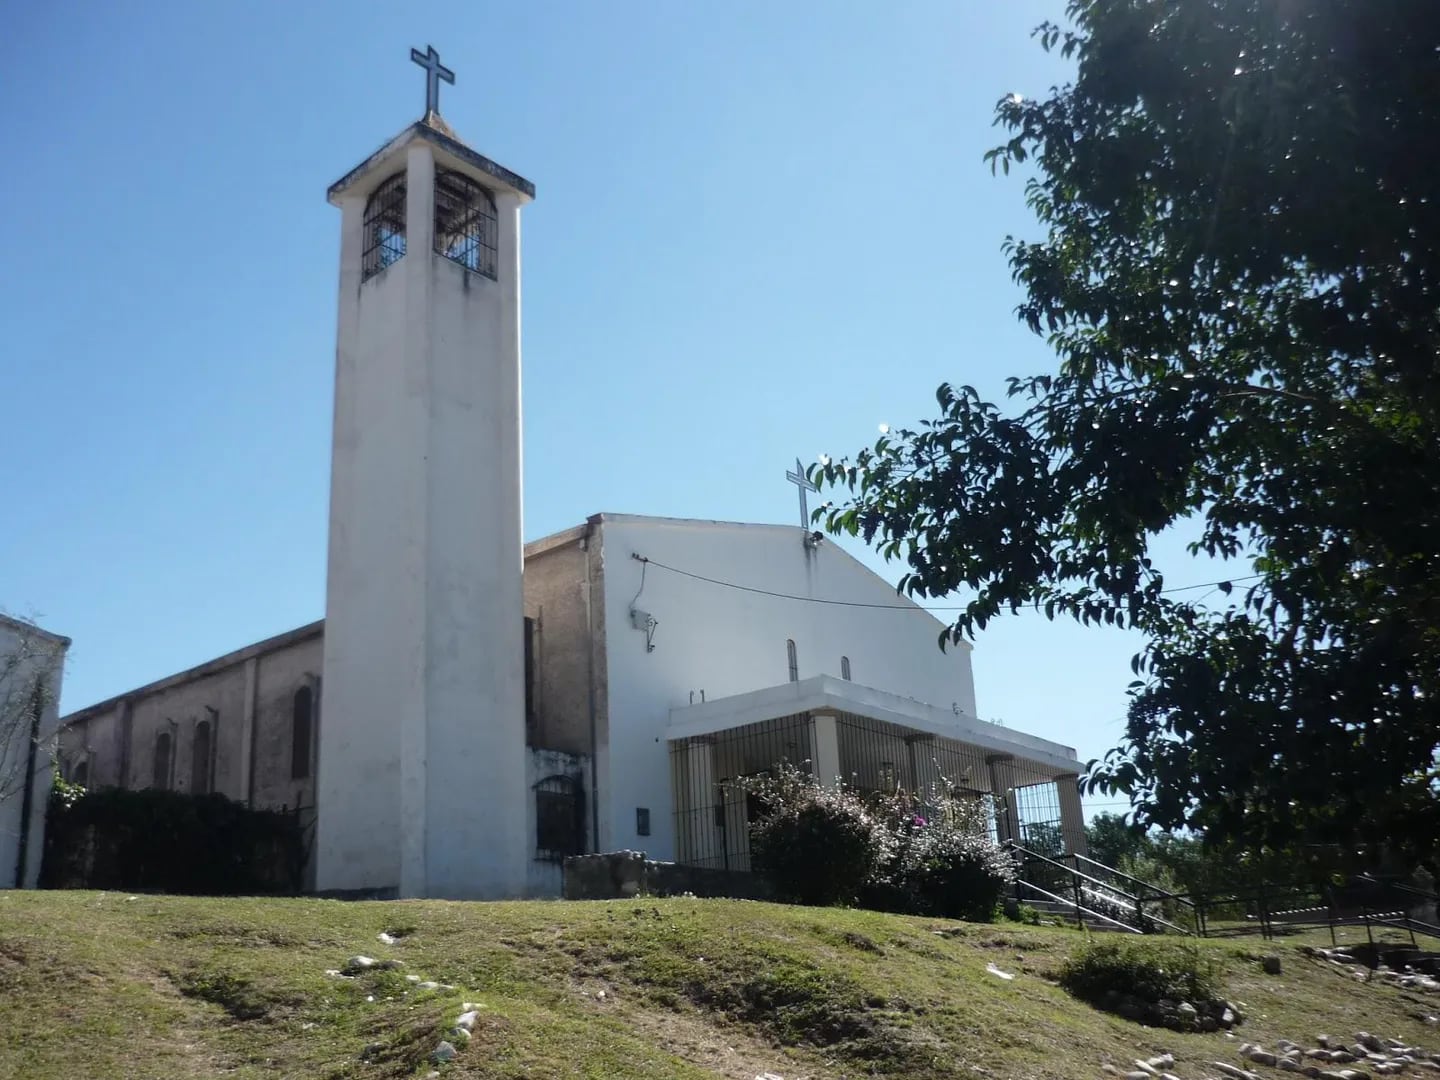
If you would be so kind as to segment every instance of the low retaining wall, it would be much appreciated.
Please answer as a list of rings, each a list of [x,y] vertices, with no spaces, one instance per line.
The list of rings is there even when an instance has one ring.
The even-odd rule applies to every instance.
[[[563,865],[563,895],[566,900],[624,899],[639,896],[673,896],[691,894],[700,897],[769,900],[774,896],[763,880],[750,873],[710,869],[647,859],[644,852],[620,851],[609,853],[567,857]]]

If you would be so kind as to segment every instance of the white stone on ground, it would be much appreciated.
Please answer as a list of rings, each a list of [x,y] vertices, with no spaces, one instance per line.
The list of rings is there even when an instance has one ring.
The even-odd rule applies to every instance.
[[[1211,1062],[1215,1067],[1228,1076],[1236,1079],[1234,1080],[1259,1080],[1258,1074],[1245,1070],[1223,1062]]]

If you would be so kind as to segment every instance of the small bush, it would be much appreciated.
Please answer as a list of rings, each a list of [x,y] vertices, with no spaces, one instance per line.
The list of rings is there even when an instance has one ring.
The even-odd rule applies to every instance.
[[[772,883],[780,899],[796,903],[825,906],[854,902],[865,883],[872,879],[881,859],[883,839],[877,819],[856,795],[844,788],[824,789],[794,767],[785,764],[774,776],[746,781],[743,787],[760,811],[750,827],[752,865]]]
[[[1150,1004],[1164,1001],[1202,1003],[1218,999],[1221,993],[1216,962],[1196,948],[1172,943],[1116,939],[1090,942],[1064,963],[1059,974],[1060,986],[1079,999],[1104,1007],[1117,997],[1133,998]]]
[[[1008,916],[1017,922],[1034,926],[1040,925],[1041,921],[1039,910],[1030,905],[1021,903],[1015,906],[1013,915]]]

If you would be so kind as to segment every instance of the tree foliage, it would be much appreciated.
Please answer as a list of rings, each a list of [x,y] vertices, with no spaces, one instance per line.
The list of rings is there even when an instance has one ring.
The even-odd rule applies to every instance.
[[[941,386],[938,418],[886,436],[851,460],[821,463],[812,475],[845,494],[826,511],[829,529],[858,534],[908,565],[900,587],[918,598],[973,593],[948,636],[969,636],[1000,614],[1025,609],[1142,631],[1123,744],[1089,768],[1090,789],[1128,794],[1139,826],[1194,827],[1215,841],[1370,857],[1383,845],[1433,861],[1440,830],[1437,703],[1440,665],[1440,175],[1425,152],[1440,125],[1440,7],[1425,0],[1336,0],[1323,4],[1244,0],[1074,0],[1066,26],[1042,25],[1039,42],[1075,62],[1074,81],[1035,101],[1009,95],[996,108],[1006,141],[987,156],[994,170],[1033,169],[1025,191],[1044,236],[1005,245],[1023,297],[1018,316],[1059,355],[1056,371],[1011,380],[1003,408],[968,387]],[[1219,603],[1174,591],[1149,555],[1153,538],[1183,521],[1199,535],[1191,550],[1236,564]]]
[[[1093,817],[1085,829],[1088,852],[1090,857],[1107,866],[1119,867],[1123,859],[1136,857],[1144,853],[1153,842],[1148,835],[1132,826],[1122,814],[1102,813]]]

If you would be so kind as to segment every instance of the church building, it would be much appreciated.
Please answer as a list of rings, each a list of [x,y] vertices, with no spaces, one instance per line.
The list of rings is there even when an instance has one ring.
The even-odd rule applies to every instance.
[[[438,113],[438,82],[455,80],[432,49],[411,56],[427,70],[427,113],[328,189],[342,218],[326,618],[66,716],[58,755],[66,775],[88,785],[220,793],[258,808],[286,808],[300,815],[310,841],[306,888],[323,895],[482,898],[559,895],[561,859],[570,854],[623,849],[719,870],[748,870],[747,803],[725,782],[788,762],[869,790],[928,790],[933,783],[997,799],[996,831],[1020,840],[1043,828],[1083,852],[1077,757],[1070,748],[977,719],[969,644],[938,647],[942,624],[852,557],[807,528],[601,513],[529,545],[522,542],[520,354],[520,215],[535,187],[460,141]]]

